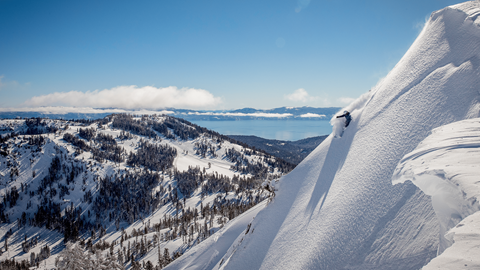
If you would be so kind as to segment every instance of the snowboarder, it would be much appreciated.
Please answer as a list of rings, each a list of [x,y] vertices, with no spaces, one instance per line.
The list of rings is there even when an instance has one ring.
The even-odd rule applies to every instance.
[[[344,114],[339,116],[336,116],[336,118],[338,118],[345,117],[346,121],[345,123],[345,127],[348,127],[349,123],[351,122],[352,118],[349,112],[348,111],[344,111]]]

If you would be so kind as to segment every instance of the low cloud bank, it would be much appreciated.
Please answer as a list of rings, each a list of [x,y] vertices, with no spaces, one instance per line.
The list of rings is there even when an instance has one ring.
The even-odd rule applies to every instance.
[[[324,114],[319,115],[321,114],[319,114],[311,113],[308,113],[300,115],[300,117],[305,118],[326,118],[326,115]]]
[[[99,109],[88,107],[66,107],[60,106],[56,107],[50,106],[44,107],[31,107],[9,108],[0,108],[0,112],[6,113],[25,112],[33,112],[47,114],[63,114],[74,113],[89,114],[120,113],[127,113],[140,115],[149,114],[147,115],[156,114],[174,114],[174,111],[164,110],[157,111],[143,110],[145,109],[138,110],[112,109]]]
[[[190,88],[183,88],[179,89],[173,86],[162,88],[158,88],[151,86],[140,87],[132,85],[130,86],[120,86],[109,89],[82,92],[78,91],[62,92],[56,92],[51,94],[33,97],[25,102],[23,105],[28,107],[51,106],[68,106],[83,107],[106,108],[139,109],[159,109],[171,107],[190,109],[196,109],[211,108],[216,106],[222,102],[221,98],[215,96],[206,90]]]

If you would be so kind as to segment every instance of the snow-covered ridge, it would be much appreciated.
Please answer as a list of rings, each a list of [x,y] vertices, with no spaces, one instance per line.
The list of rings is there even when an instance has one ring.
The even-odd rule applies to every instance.
[[[294,170],[280,180],[274,200],[263,210],[259,212],[251,223],[230,247],[216,265],[220,269],[420,269],[436,257],[439,249],[442,223],[438,219],[430,197],[410,182],[394,185],[391,180],[397,166],[405,155],[411,152],[431,134],[432,130],[454,122],[480,117],[480,28],[478,24],[478,2],[466,2],[433,13],[422,32],[393,70],[370,91],[344,109],[351,112],[353,119],[341,138],[334,138],[338,133],[335,127],[343,128],[336,118],[332,118],[333,133]],[[177,260],[168,269],[204,269],[205,264],[195,264],[195,253],[187,253],[189,261]],[[466,225],[453,229],[458,232],[465,228],[460,237],[467,241],[469,232],[477,223],[470,216],[458,224],[472,222],[473,226]],[[215,245],[205,243],[197,248],[215,249]],[[476,264],[467,264],[464,268],[476,269]]]
[[[135,116],[117,113],[103,119],[70,121],[35,118],[0,120],[0,195],[4,196],[0,204],[0,234],[3,245],[0,249],[0,261],[13,258],[18,262],[24,260],[33,264],[40,263],[52,268],[56,257],[65,246],[64,241],[75,242],[88,252],[100,251],[110,262],[115,261],[129,268],[138,263],[147,263],[164,266],[226,225],[233,219],[271,195],[270,191],[261,188],[273,186],[270,182],[291,170],[293,165],[217,133],[192,124],[184,120],[164,115]],[[229,226],[238,229],[238,225]]]

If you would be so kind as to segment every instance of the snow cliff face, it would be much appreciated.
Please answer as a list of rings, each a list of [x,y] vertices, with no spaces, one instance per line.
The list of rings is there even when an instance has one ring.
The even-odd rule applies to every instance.
[[[437,255],[441,225],[432,206],[431,199],[410,182],[392,185],[392,176],[398,163],[436,128],[453,122],[480,117],[480,5],[476,2],[466,2],[433,13],[420,35],[395,68],[373,89],[345,108],[352,113],[353,120],[341,138],[334,138],[335,131],[291,173],[280,180],[276,197],[266,208],[259,213],[246,231],[241,234],[226,253],[217,255],[215,268],[224,269],[419,269]],[[189,253],[190,262],[178,260],[171,266],[176,269],[203,269],[205,265],[196,264]],[[213,243],[203,248],[216,248]],[[332,119],[335,128],[338,119]]]
[[[424,269],[480,269],[480,263],[480,217],[479,213],[480,187],[479,175],[480,169],[480,117],[456,122],[434,129],[430,135],[418,145],[416,149],[404,157],[398,165],[394,173],[393,183],[402,183],[407,180],[411,181],[430,197],[440,225],[440,242],[439,249],[442,253],[428,264]]]

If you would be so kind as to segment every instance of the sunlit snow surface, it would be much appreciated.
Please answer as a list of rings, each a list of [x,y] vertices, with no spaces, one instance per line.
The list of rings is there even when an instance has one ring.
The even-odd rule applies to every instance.
[[[458,121],[480,117],[480,5],[476,2],[467,2],[434,12],[416,41],[392,71],[372,89],[350,105],[343,109],[351,112],[353,120],[340,138],[336,130],[292,172],[281,179],[275,199],[257,215],[248,231],[240,234],[215,267],[221,269],[419,269],[436,257],[443,223],[437,217],[430,197],[410,182],[393,185],[391,180],[396,167],[405,155],[411,152],[436,128]],[[194,261],[195,250],[183,255],[189,260],[178,259],[167,269],[209,269],[198,256],[198,264]],[[473,223],[452,229],[459,234],[453,239],[468,241],[468,234],[475,225],[469,216],[463,222]],[[335,119],[331,120],[335,128],[342,124]],[[461,269],[476,269],[468,264]],[[204,248],[215,248],[205,243]],[[449,254],[450,248],[441,255]],[[478,237],[478,231],[471,237]],[[203,242],[196,250],[201,250]]]
[[[431,135],[421,142],[415,150],[405,156],[397,167],[394,174],[394,183],[401,183],[409,179],[426,194],[430,196],[441,227],[440,235],[442,244],[439,251],[444,252],[423,269],[464,269],[466,265],[472,268],[480,269],[480,215],[479,211],[480,189],[480,118],[457,122],[434,129]]]

